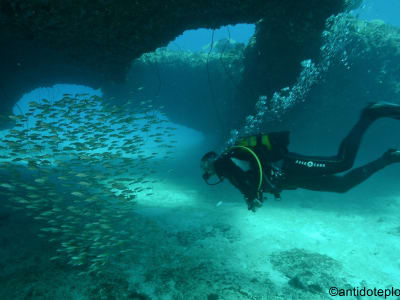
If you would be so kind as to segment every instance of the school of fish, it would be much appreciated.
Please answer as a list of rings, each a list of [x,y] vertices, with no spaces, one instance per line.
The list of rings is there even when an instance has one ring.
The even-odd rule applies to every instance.
[[[151,100],[136,103],[131,100],[120,106],[104,105],[101,97],[85,94],[64,94],[63,98],[54,102],[44,99],[39,102],[30,101],[28,112],[9,116],[16,124],[10,129],[0,143],[0,170],[2,179],[0,183],[0,193],[8,200],[3,204],[15,210],[21,210],[41,224],[41,229],[37,236],[56,244],[57,250],[51,260],[59,260],[78,267],[81,275],[90,274],[100,274],[106,265],[121,257],[134,252],[131,248],[133,232],[135,228],[133,214],[137,197],[153,197],[153,184],[159,180],[157,174],[157,162],[171,158],[177,141],[173,139],[177,128],[173,127],[157,108],[157,114]],[[150,144],[155,145],[150,152],[146,146]]]

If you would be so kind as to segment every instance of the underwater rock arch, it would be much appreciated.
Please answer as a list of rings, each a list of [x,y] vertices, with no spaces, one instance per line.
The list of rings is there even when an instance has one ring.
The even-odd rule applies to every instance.
[[[95,88],[104,87],[113,82],[123,82],[129,69],[132,60],[143,54],[164,46],[185,30],[199,28],[216,28],[223,25],[242,23],[254,23],[261,19],[276,27],[290,19],[292,26],[281,27],[283,31],[289,30],[291,35],[304,39],[297,47],[308,47],[313,44],[308,40],[309,36],[303,35],[305,26],[316,31],[323,30],[315,24],[322,23],[330,15],[344,10],[351,0],[320,1],[312,0],[305,6],[299,5],[298,1],[252,0],[243,1],[237,0],[211,1],[172,1],[142,0],[129,2],[100,0],[90,1],[52,1],[38,0],[34,1],[22,0],[17,1],[3,0],[0,4],[0,54],[3,58],[0,64],[0,78],[1,86],[0,115],[9,113],[14,103],[26,92],[39,86],[49,86],[59,82],[89,85]],[[291,79],[298,74],[287,74]]]

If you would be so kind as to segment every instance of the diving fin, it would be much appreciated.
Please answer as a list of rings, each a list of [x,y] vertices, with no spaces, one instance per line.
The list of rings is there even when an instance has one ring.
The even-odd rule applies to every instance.
[[[400,120],[400,105],[395,103],[385,102],[374,102],[370,103],[363,109],[362,114],[371,118],[374,120],[383,117],[387,117]]]

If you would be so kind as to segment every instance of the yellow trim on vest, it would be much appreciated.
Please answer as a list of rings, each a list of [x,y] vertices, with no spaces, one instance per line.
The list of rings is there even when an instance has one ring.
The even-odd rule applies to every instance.
[[[258,137],[260,136],[248,136],[250,137],[243,138],[239,140],[236,142],[236,146],[252,147],[256,147],[258,144]],[[260,139],[261,145],[262,145],[266,146],[268,150],[272,151],[272,146],[268,134],[265,134],[261,136],[261,141]]]
[[[253,136],[249,137],[249,146],[252,147],[258,146],[257,145],[257,138],[256,136]]]
[[[269,137],[268,135],[263,135],[262,137],[262,141],[261,139],[263,145],[265,145],[268,149],[269,150],[273,149],[272,148]]]
[[[258,188],[257,190],[259,191],[262,185],[262,180],[263,178],[262,173],[263,175],[261,163],[258,157],[254,152],[254,151],[247,147],[243,146],[234,146],[231,148],[241,148],[246,150],[252,154],[252,155],[255,159],[258,165],[260,174],[259,179],[259,183]]]
[[[247,139],[242,139],[237,142],[237,146],[248,146],[248,143]]]

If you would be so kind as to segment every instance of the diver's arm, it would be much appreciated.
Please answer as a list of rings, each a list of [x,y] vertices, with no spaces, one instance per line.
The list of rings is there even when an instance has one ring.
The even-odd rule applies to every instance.
[[[246,173],[244,181],[237,181],[237,177],[236,179],[233,175],[229,178],[228,178],[233,185],[238,188],[243,195],[249,210],[255,212],[257,208],[261,206],[262,204],[262,194],[260,194],[255,190],[254,185],[247,181],[248,177]]]
[[[252,173],[248,171],[244,171],[239,167],[235,164],[229,156],[224,156],[219,159],[217,165],[216,163],[216,168],[218,176],[226,178],[243,194],[249,209],[254,211],[255,204],[255,200],[257,200],[258,196],[257,190],[254,183],[254,177]]]

